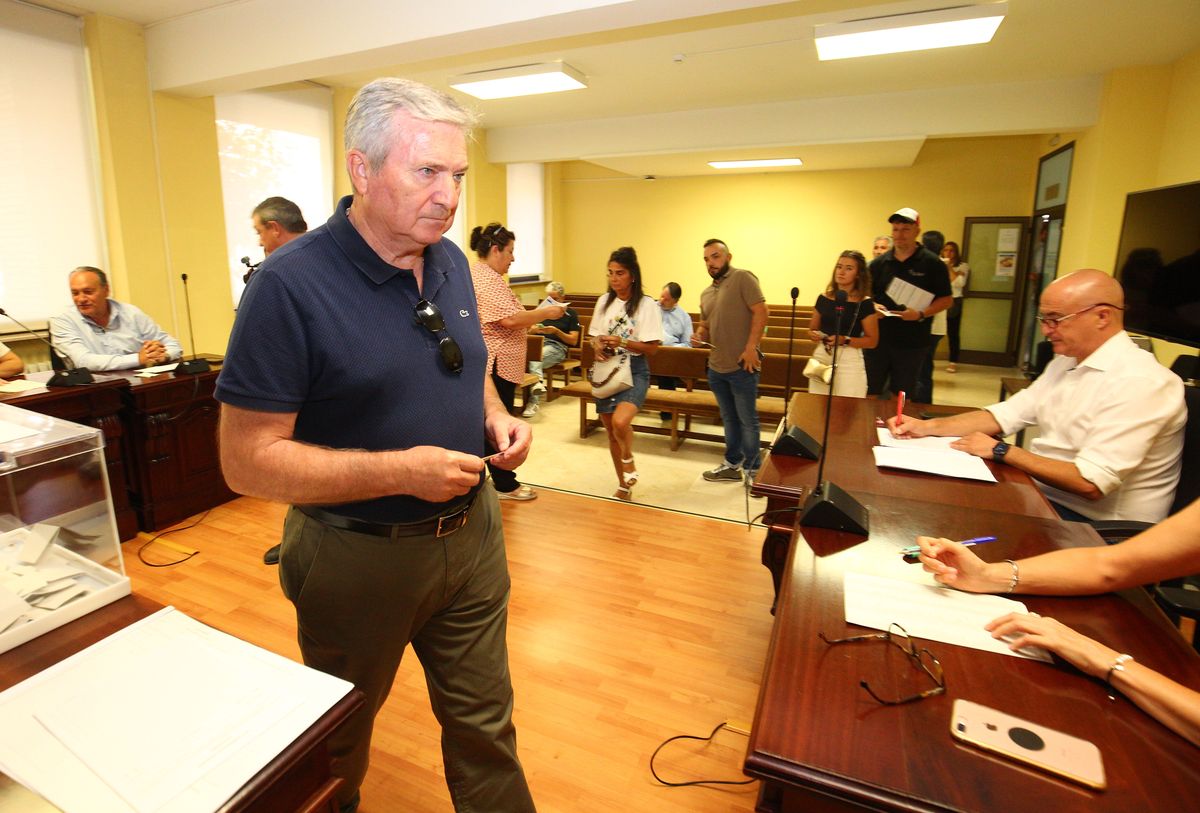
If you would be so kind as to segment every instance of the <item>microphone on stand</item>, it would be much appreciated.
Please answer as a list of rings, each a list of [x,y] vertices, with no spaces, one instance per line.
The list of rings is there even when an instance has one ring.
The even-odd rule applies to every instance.
[[[74,386],[93,383],[94,379],[90,371],[86,368],[77,368],[68,355],[59,355],[50,341],[44,338],[0,307],[0,314],[13,321],[33,336],[48,346],[53,367],[54,360],[60,360],[66,369],[56,369],[46,385],[48,387],[61,387]]]
[[[189,276],[185,273],[181,275],[185,297],[185,305],[188,324],[190,341],[193,351],[193,359],[184,361],[182,358],[174,371],[178,374],[196,374],[210,371],[211,367],[207,360],[196,358],[196,349],[190,309],[190,299],[187,282]]]
[[[787,362],[786,368],[784,406],[785,415],[776,438],[771,447],[771,453],[783,456],[801,457],[812,460],[820,459],[821,445],[813,438],[795,426],[787,427],[787,416],[791,400],[791,377],[794,342],[796,310],[796,303],[799,293],[798,287],[792,287],[790,294],[792,299]]]
[[[248,270],[243,277],[244,284],[248,283],[248,281],[262,263],[262,260],[256,263],[251,263],[250,259],[247,255],[241,258],[241,262],[248,267]]]
[[[869,535],[869,515],[867,509],[852,496],[832,482],[823,480],[824,455],[822,454],[817,473],[817,485],[804,504],[799,524],[803,527],[817,527],[865,535]],[[836,290],[835,295],[835,325],[831,377],[827,399],[822,447],[827,447],[832,407],[832,400],[837,371],[837,359],[841,324],[847,298],[846,291]]]

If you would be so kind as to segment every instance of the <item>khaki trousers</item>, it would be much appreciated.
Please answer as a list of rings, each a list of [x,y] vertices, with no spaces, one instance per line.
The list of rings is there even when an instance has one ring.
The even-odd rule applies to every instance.
[[[347,780],[338,802],[345,804],[354,800],[367,769],[374,717],[387,698],[406,646],[410,643],[424,670],[432,708],[441,726],[445,774],[456,811],[522,812],[535,810],[516,751],[515,727],[512,722],[513,695],[507,661],[506,628],[509,581],[498,501],[489,481],[475,501],[466,525],[451,535],[389,538],[334,529],[292,508],[285,519],[280,566],[282,591],[296,607],[300,648],[306,665],[350,681],[367,696],[364,706],[330,739],[335,774]]]

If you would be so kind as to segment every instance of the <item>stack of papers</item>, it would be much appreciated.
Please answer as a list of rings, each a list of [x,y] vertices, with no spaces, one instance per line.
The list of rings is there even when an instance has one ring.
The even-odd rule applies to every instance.
[[[353,685],[214,630],[169,607],[130,626],[0,694],[0,770],[68,813],[200,813],[215,810],[351,690]]]
[[[961,438],[950,437],[896,438],[885,426],[877,429],[879,444],[872,449],[877,466],[903,469],[951,477],[997,482],[996,478],[982,459],[968,453],[951,448],[949,444]]]
[[[993,595],[967,593],[940,586],[851,572],[844,573],[844,607],[846,622],[885,631],[891,623],[899,624],[914,638],[945,643],[1012,656],[1051,662],[1052,658],[1046,650],[1036,647],[1026,647],[1014,653],[1006,641],[994,638],[984,627],[990,621],[1011,612],[1025,613],[1028,609],[1021,602]]]

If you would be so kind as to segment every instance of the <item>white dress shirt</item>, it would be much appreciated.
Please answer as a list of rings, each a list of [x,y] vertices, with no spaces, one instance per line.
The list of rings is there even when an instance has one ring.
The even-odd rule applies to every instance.
[[[1167,516],[1180,475],[1182,449],[1187,413],[1181,378],[1159,364],[1152,354],[1139,349],[1123,330],[1079,363],[1072,357],[1056,356],[1033,384],[1005,402],[987,407],[1006,435],[1036,424],[1041,434],[1031,445],[1032,452],[1052,459],[1073,462],[1083,478],[1091,482],[1106,496],[1095,502],[1039,482],[1047,498],[1094,520],[1115,519],[1157,522]]]
[[[108,303],[110,313],[108,325],[104,328],[82,314],[75,308],[51,319],[49,324],[52,343],[56,351],[67,356],[75,366],[96,371],[131,369],[142,367],[138,354],[144,341],[156,340],[164,345],[170,362],[182,358],[182,349],[180,343],[164,331],[147,315],[135,306],[109,298]]]

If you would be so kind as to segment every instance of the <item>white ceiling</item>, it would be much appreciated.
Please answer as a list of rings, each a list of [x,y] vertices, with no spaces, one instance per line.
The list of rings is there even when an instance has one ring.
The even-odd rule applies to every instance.
[[[448,90],[450,76],[479,70],[561,59],[588,76],[587,90],[521,99],[471,103],[483,112],[492,161],[587,160],[633,176],[706,174],[707,159],[785,154],[805,158],[805,170],[909,165],[926,138],[1078,130],[1095,122],[1104,74],[1118,67],[1167,64],[1200,47],[1200,2],[1190,0],[1009,0],[1009,14],[991,44],[820,64],[811,38],[814,24],[952,5],[951,0],[905,0],[888,3],[836,0],[775,3],[756,0],[512,0],[497,4],[472,0],[344,0],[297,0],[281,5],[275,0],[85,0],[72,6],[146,24],[152,86],[183,94],[211,94],[306,80],[351,88],[380,75],[405,75]]]

